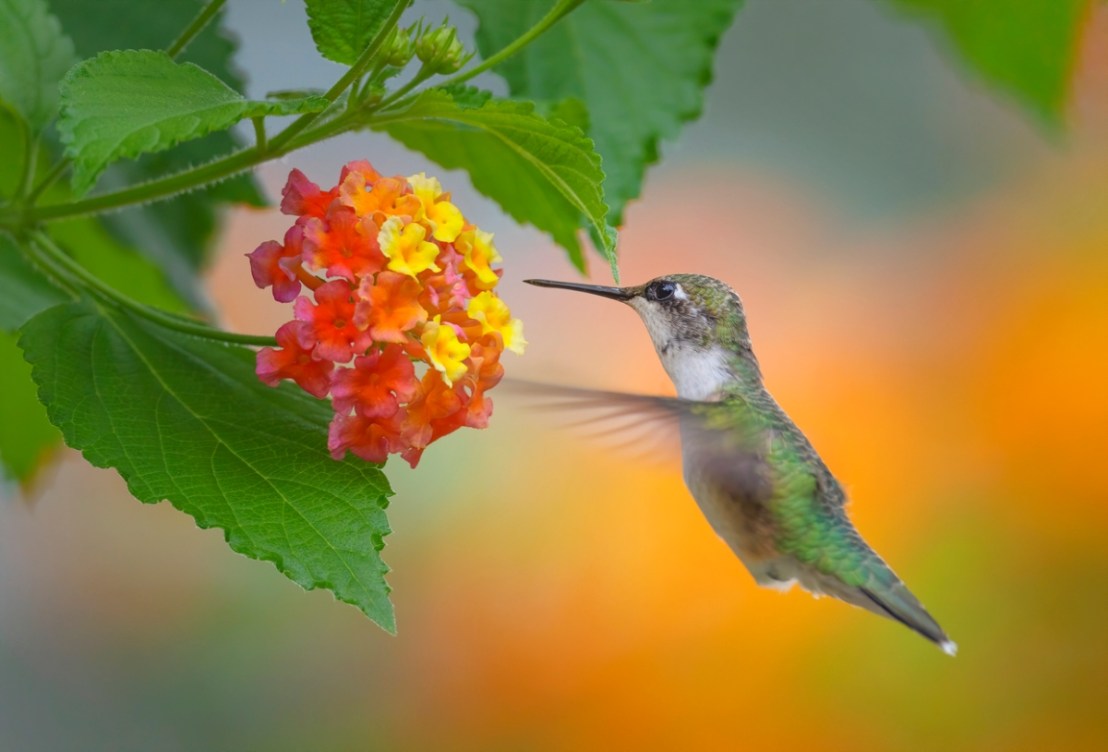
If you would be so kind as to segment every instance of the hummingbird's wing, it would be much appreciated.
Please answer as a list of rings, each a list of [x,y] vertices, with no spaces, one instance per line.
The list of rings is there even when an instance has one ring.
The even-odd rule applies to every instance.
[[[593,427],[593,437],[634,434],[637,448],[645,440],[660,443],[673,442],[673,456],[680,455],[680,442],[695,444],[704,471],[722,480],[730,493],[751,503],[765,503],[770,495],[768,470],[764,458],[757,449],[757,426],[740,424],[731,410],[719,403],[694,401],[671,397],[574,387],[506,378],[500,387],[527,397],[533,407],[579,416],[569,425]]]

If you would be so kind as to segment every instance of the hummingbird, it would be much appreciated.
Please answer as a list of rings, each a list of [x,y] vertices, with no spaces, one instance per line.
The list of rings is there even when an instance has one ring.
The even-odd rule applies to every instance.
[[[677,398],[548,386],[546,391],[575,407],[600,408],[646,419],[663,420],[680,431],[684,482],[715,533],[725,541],[760,586],[788,590],[795,584],[816,595],[825,594],[899,622],[954,656],[957,646],[893,571],[862,538],[846,515],[844,490],[803,433],[767,391],[751,342],[741,298],[724,282],[704,275],[672,274],[638,286],[616,287],[538,279],[524,280],[535,286],[578,291],[620,301],[631,307],[643,320],[661,363],[676,388]]]

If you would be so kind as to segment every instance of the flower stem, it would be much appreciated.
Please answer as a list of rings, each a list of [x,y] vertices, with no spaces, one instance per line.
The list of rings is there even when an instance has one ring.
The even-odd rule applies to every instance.
[[[355,62],[346,72],[323,96],[332,104],[353,84],[358,81],[373,63],[378,51],[388,38],[403,13],[410,4],[411,0],[406,0],[397,4],[378,32]],[[307,113],[296,120],[270,141],[271,149],[280,149],[305,129],[318,117],[320,113]]]
[[[225,0],[212,0],[201,10],[193,20],[181,33],[177,38],[165,51],[171,59],[177,57],[198,34],[204,29],[223,7]]]
[[[512,56],[546,31],[562,18],[577,8],[585,0],[560,0],[545,16],[518,38],[479,64],[443,82],[441,86],[448,86],[460,84],[469,80],[479,74],[494,67],[504,60]]]
[[[32,241],[29,245],[36,254],[36,259],[62,276],[78,282],[78,286],[92,293],[106,302],[127,310],[163,327],[214,341],[256,346],[276,346],[274,337],[228,332],[197,322],[187,320],[139,302],[104,283],[71,258],[55,244],[51,238],[41,231],[32,233]]]

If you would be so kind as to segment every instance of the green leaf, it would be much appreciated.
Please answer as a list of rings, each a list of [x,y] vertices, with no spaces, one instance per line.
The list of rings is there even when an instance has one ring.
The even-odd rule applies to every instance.
[[[21,115],[32,131],[37,133],[52,118],[58,102],[58,82],[75,61],[73,42],[64,34],[58,21],[49,11],[47,4],[42,0],[0,0],[0,99]]]
[[[322,56],[339,64],[352,65],[368,46],[393,11],[400,5],[407,5],[411,0],[306,0],[309,27],[316,46]]]
[[[208,72],[191,63],[177,64],[163,52],[127,50],[102,53],[75,66],[62,81],[59,131],[67,153],[74,161],[73,187],[78,192],[85,192],[109,163],[118,159],[167,149],[179,143],[227,128],[245,118],[319,111],[327,105],[326,100],[318,97],[287,101],[250,101]]]
[[[458,90],[428,89],[402,110],[377,114],[369,126],[384,131],[408,147],[419,151],[446,168],[468,170],[475,188],[496,201],[517,221],[530,223],[549,234],[567,251],[576,267],[584,269],[584,260],[578,236],[581,227],[591,228],[599,240],[598,249],[616,272],[615,233],[606,223],[607,208],[601,188],[604,174],[592,142],[577,128],[558,120],[548,120],[537,113],[531,103],[479,97],[472,88]]]
[[[211,187],[100,217],[100,221],[125,244],[135,247],[164,268],[177,290],[199,308],[205,303],[195,274],[207,259],[219,225],[218,202],[231,202],[262,206],[267,204],[253,173],[243,173]],[[136,3],[131,0],[97,0],[97,13],[88,13],[88,0],[51,0],[51,6],[72,36],[81,57],[91,57],[104,50],[127,48],[161,49],[167,47],[203,6],[201,0],[161,0],[155,3]],[[233,131],[221,131],[160,153],[113,165],[101,180],[114,186],[136,184],[174,173],[233,151],[241,141]],[[177,59],[196,63],[238,91],[244,88],[241,76],[231,64],[236,42],[220,28],[219,17],[205,28]]]
[[[1062,120],[1079,46],[1082,26],[1090,11],[1090,0],[973,0],[890,0],[907,12],[932,18],[941,26],[961,56],[981,77],[996,87],[1009,93],[1051,125],[1056,125]]]
[[[611,206],[609,222],[620,225],[626,201],[640,196],[645,168],[659,159],[659,141],[676,137],[684,123],[699,117],[703,104],[703,89],[711,81],[714,50],[742,0],[654,0],[645,4],[592,0],[586,2],[525,48],[494,68],[505,77],[513,97],[553,102],[574,96],[588,108],[589,134],[603,158],[605,198]],[[456,0],[479,15],[480,24],[476,37],[479,52],[486,58],[507,45],[535,24],[550,9],[552,2],[521,2],[517,0]]]
[[[0,332],[14,332],[28,320],[41,311],[68,299],[67,295],[55,286],[36,268],[31,265],[22,254],[15,240],[5,233],[0,232]],[[9,398],[0,390],[5,400]]]
[[[377,465],[331,460],[326,447],[330,409],[290,385],[275,390],[261,384],[254,375],[254,353],[246,348],[216,344],[125,316],[86,300],[51,308],[24,325],[20,342],[52,422],[61,429],[67,444],[82,451],[92,465],[117,468],[135,498],[151,504],[165,499],[195,518],[200,528],[221,527],[232,550],[253,558],[273,562],[281,572],[305,588],[327,587],[341,600],[352,603],[387,630],[394,631],[395,623],[380,552],[389,529],[385,513],[390,487]]]
[[[38,402],[35,385],[31,378],[31,369],[16,344],[15,335],[0,332],[0,406],[0,469],[5,477],[25,485],[31,482],[48,457],[61,442],[61,434],[49,421],[44,407]]]

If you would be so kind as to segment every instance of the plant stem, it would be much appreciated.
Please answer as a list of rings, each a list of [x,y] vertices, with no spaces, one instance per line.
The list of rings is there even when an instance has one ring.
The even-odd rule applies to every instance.
[[[442,83],[443,87],[459,84],[469,80],[479,74],[494,67],[504,60],[512,56],[546,31],[562,18],[577,8],[585,0],[560,0],[541,20],[515,40],[476,66],[464,71]]]
[[[26,195],[30,189],[36,166],[38,147],[38,140],[32,134],[29,126],[20,117],[14,118],[18,124],[24,148],[24,152],[18,184],[14,196],[19,197]]]
[[[68,167],[71,161],[67,158],[63,158],[57,162],[45,176],[40,180],[38,185],[31,191],[27,198],[27,205],[32,207],[35,203],[47,189],[57,181]]]
[[[225,0],[212,0],[201,10],[193,20],[181,33],[177,38],[165,51],[171,59],[177,57],[198,34],[204,29],[223,7]]]
[[[385,109],[400,99],[418,85],[435,74],[425,72],[424,68],[417,72],[415,76],[405,84],[381,100],[374,108],[381,110]]]
[[[254,117],[252,122],[255,134],[255,148],[260,151],[264,152],[267,147],[267,138],[264,117]]]
[[[31,248],[39,252],[36,259],[65,276],[79,281],[81,287],[92,292],[107,302],[134,313],[152,322],[169,329],[215,341],[257,346],[276,346],[274,337],[226,332],[201,323],[183,319],[156,308],[138,302],[104,283],[71,258],[55,244],[51,238],[41,231],[37,231],[32,234]]]
[[[378,51],[388,38],[403,13],[410,4],[410,0],[398,3],[381,28],[352,66],[346,72],[323,96],[333,104],[345,90],[358,81],[374,61]],[[287,144],[317,118],[320,113],[307,113],[296,120],[271,140],[271,148],[279,149]]]

